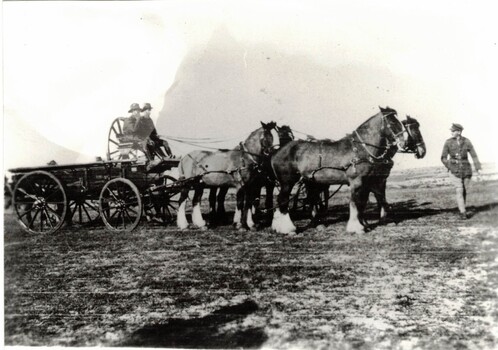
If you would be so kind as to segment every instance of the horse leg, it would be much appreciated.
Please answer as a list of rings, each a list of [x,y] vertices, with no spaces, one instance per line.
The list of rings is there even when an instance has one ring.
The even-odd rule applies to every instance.
[[[206,223],[203,218],[202,215],[200,206],[204,188],[203,187],[202,185],[198,185],[195,189],[192,206],[193,206],[192,213],[192,220],[194,225],[200,228],[204,228],[206,225]]]
[[[366,209],[368,202],[370,191],[370,190],[364,187],[360,192],[359,197],[358,212],[358,216],[361,224],[367,229],[369,225],[365,217]]]
[[[212,187],[210,188],[209,199],[209,205],[210,209],[209,216],[211,222],[217,221],[216,220],[216,203],[217,189],[216,187]]]
[[[379,214],[379,223],[384,223],[387,221],[387,217],[389,213],[389,205],[386,199],[386,193],[385,195],[386,186],[386,182],[384,181],[383,183],[379,183],[372,191],[374,195],[377,202],[377,206]]]
[[[179,208],[177,214],[177,227],[181,229],[186,229],[188,226],[188,222],[186,217],[186,213],[185,209],[189,191],[189,188],[185,187],[187,188],[182,189],[179,200]]]
[[[275,186],[274,184],[269,182],[270,183],[267,183],[265,187],[266,192],[265,205],[265,209],[268,211],[266,212],[271,212],[271,210],[273,206],[273,194]]]
[[[275,186],[275,184],[271,182],[268,182],[265,186],[266,195],[265,200],[265,210],[263,215],[265,222],[272,219],[273,209],[274,204],[273,203],[273,194]]]
[[[244,229],[254,230],[255,225],[253,219],[252,208],[253,204],[253,200],[256,190],[253,188],[247,188],[247,187],[243,190],[244,194],[244,203],[242,211],[241,220],[243,230]],[[261,187],[257,186],[260,191]]]
[[[252,214],[255,214],[260,212],[260,205],[261,191],[263,186],[258,184],[255,185],[254,193],[254,197],[252,201],[252,206],[251,211],[252,209]]]
[[[361,207],[360,199],[363,184],[361,183],[361,179],[357,180],[351,182],[350,187],[350,215],[346,230],[350,233],[365,233],[365,228],[360,222],[360,218],[359,207]]]
[[[217,198],[217,215],[220,219],[221,218],[225,217],[226,214],[224,205],[227,193],[229,189],[229,187],[225,186],[224,187],[220,187]]]
[[[295,182],[282,182],[280,192],[278,196],[278,207],[275,212],[273,217],[272,224],[272,229],[279,233],[290,234],[295,234],[296,228],[290,218],[288,207],[289,198],[292,188]]]
[[[233,221],[233,225],[237,228],[241,228],[242,227],[241,222],[241,218],[244,202],[244,192],[241,188],[237,188],[236,193],[236,207]]]

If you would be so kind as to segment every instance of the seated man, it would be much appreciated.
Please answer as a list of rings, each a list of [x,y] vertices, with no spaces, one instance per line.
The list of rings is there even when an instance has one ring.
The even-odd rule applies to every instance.
[[[150,116],[152,107],[151,107],[150,103],[145,103],[142,109],[143,115],[139,117],[135,125],[134,134],[136,137],[146,139],[148,138],[149,142],[147,143],[152,147],[151,154],[156,153],[163,159],[166,155],[172,158],[172,153],[167,141],[159,137],[155,128],[154,123]],[[164,151],[160,148],[163,147]]]
[[[130,111],[129,109],[128,113],[133,113],[127,118],[125,118],[123,125],[123,134],[127,140],[128,139],[133,140],[135,135],[135,130],[137,122],[140,117],[140,113],[141,109],[138,103],[134,103],[130,106]]]

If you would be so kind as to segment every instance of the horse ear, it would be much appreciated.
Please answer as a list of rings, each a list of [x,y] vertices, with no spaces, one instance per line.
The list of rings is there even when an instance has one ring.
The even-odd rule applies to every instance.
[[[260,122],[263,128],[266,128],[266,124],[261,121]]]

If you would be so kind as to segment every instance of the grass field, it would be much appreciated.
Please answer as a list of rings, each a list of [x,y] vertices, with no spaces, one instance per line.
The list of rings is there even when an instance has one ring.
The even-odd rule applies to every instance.
[[[297,219],[299,234],[291,237],[273,233],[268,229],[251,232],[239,232],[226,225],[204,231],[193,229],[185,231],[145,223],[132,233],[114,234],[107,232],[100,226],[65,229],[53,235],[30,236],[18,227],[12,212],[5,212],[4,253],[5,287],[5,345],[132,346],[196,348],[361,349],[477,349],[498,347],[498,183],[491,174],[481,182],[473,182],[468,198],[468,204],[473,213],[471,220],[459,221],[453,191],[440,170],[408,170],[394,175],[389,181],[387,197],[393,208],[393,222],[376,227],[372,205],[370,216],[373,229],[362,236],[345,233],[348,211],[346,191],[340,191],[330,202],[324,229],[308,228],[306,218]]]

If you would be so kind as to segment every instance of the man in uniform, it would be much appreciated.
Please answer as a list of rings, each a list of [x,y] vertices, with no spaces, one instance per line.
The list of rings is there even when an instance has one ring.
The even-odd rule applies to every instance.
[[[471,155],[477,174],[481,169],[481,165],[473,146],[470,140],[462,136],[463,126],[455,123],[450,127],[452,137],[447,140],[444,145],[441,157],[441,160],[448,170],[451,182],[455,186],[457,203],[460,214],[460,218],[464,220],[469,217],[465,207],[466,195],[466,190],[472,176],[472,169],[468,158],[468,154]]]
[[[167,141],[163,139],[158,135],[153,121],[150,116],[152,107],[150,103],[145,103],[141,111],[144,113],[138,119],[135,125],[134,133],[136,137],[143,139],[148,138],[152,147],[154,151],[162,157],[168,156],[169,157],[173,157],[171,150]],[[161,145],[164,149],[164,153],[161,147]]]

